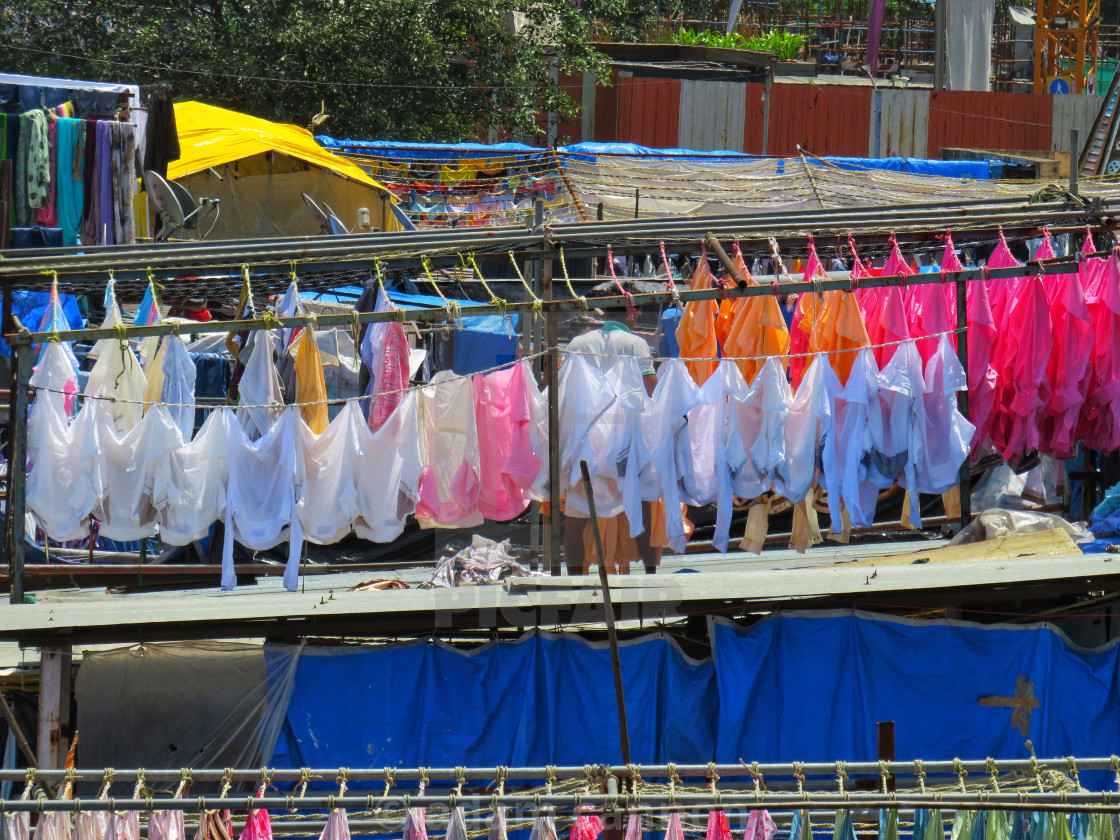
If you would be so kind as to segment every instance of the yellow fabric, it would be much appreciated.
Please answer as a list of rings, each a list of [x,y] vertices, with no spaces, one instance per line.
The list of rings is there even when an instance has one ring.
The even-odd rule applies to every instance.
[[[193,101],[175,103],[175,116],[181,151],[180,159],[169,163],[168,176],[171,180],[271,151],[288,155],[358,182],[377,187],[382,186],[355,164],[320,147],[308,131],[297,126],[272,122],[229,110]]]
[[[681,357],[685,362],[691,377],[702,386],[717,368],[718,343],[716,331],[717,301],[709,299],[685,303],[683,315],[676,332]],[[703,255],[689,285],[691,290],[705,290],[713,288],[713,278]]]
[[[302,405],[300,410],[303,420],[314,433],[321,434],[326,430],[329,420],[324,372],[318,346],[313,333],[310,329],[305,328],[300,332],[294,354],[297,382],[296,403],[315,403],[310,405]]]

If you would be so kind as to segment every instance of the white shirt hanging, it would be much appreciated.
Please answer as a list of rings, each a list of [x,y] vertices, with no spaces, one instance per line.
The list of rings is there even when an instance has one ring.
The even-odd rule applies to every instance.
[[[316,435],[301,418],[296,419],[300,490],[297,505],[299,519],[303,527],[305,539],[316,544],[329,544],[337,542],[351,532],[351,524],[358,516],[358,497],[355,479],[356,466],[369,433],[356,400],[345,404],[323,433]]]
[[[693,472],[691,440],[688,430],[688,413],[700,403],[700,390],[681,359],[673,359],[663,365],[658,373],[659,379],[652,398],[647,404],[641,418],[644,445],[650,456],[652,468],[642,473],[642,500],[651,502],[664,499],[666,523],[666,535],[673,550],[683,555],[687,538],[681,510],[682,494],[681,489]]]
[[[916,487],[916,468],[923,455],[925,430],[925,388],[921,359],[913,340],[899,344],[894,355],[877,375],[878,391],[869,414],[873,444],[867,475],[869,481],[878,488],[885,489],[897,481],[903,488],[913,491]],[[921,527],[919,505],[913,503],[910,507],[910,523],[915,527]]]
[[[145,400],[149,403],[167,403],[166,409],[179,429],[184,441],[189,443],[194,431],[195,410],[192,406],[195,400],[196,367],[184,343],[177,335],[164,336],[153,359],[149,361],[146,372]]]
[[[182,445],[181,435],[164,406],[155,406],[129,431],[120,434],[114,427],[113,420],[104,405],[96,405],[96,411],[101,497],[93,515],[101,521],[100,534],[110,539],[126,542],[153,536],[162,511],[167,506],[171,476],[170,455]]]
[[[813,357],[791,402],[785,426],[785,451],[786,465],[775,482],[775,491],[795,504],[806,497],[816,477],[816,468],[820,460],[820,451],[833,439],[835,419],[832,395],[840,387],[835,374],[825,355],[818,355]]]
[[[580,460],[587,460],[590,472],[595,469],[598,451],[591,440],[592,432],[597,430],[599,421],[615,401],[615,396],[608,387],[604,376],[590,365],[585,358],[576,353],[565,356],[559,372],[559,427],[557,434],[560,450],[561,492],[567,492],[565,512],[569,515],[588,516],[587,507],[580,486]],[[601,442],[605,435],[599,433],[596,440]]]
[[[142,417],[146,379],[139,360],[127,340],[108,338],[99,340],[93,349],[97,352],[97,360],[88,377],[85,394],[96,397],[114,397],[115,401],[104,400],[117,431],[126,432],[134,427]],[[109,313],[102,328],[113,327],[113,312]]]
[[[744,499],[753,499],[770,490],[776,480],[784,483],[787,463],[786,450],[786,423],[792,406],[793,396],[780,363],[777,358],[769,358],[764,364],[743,401],[736,404],[734,414],[735,421],[729,436],[727,458],[734,477],[732,486],[736,495]]]
[[[484,519],[477,509],[479,489],[480,452],[477,433],[472,382],[469,377],[457,377],[450,371],[441,371],[419,392],[420,440],[421,457],[425,467],[421,478],[417,502],[416,517],[422,528],[441,527],[454,528],[473,527],[483,524]]]
[[[302,527],[296,512],[297,486],[297,470],[292,409],[284,409],[276,423],[258,440],[252,442],[239,424],[231,424],[230,441],[230,472],[223,551],[222,588],[229,590],[237,585],[232,553],[234,538],[252,550],[266,550],[288,540],[289,552],[283,580],[286,588],[293,591],[297,588],[300,558],[303,544]],[[253,353],[262,348],[258,344]]]
[[[958,410],[957,391],[967,390],[967,377],[947,336],[941,335],[937,348],[926,364],[924,397],[926,426],[925,441],[916,470],[916,491],[920,493],[941,494],[958,485],[960,466],[969,453],[970,444],[975,428]]]
[[[357,516],[352,528],[359,537],[376,542],[391,542],[403,532],[406,517],[414,511],[423,466],[421,459],[417,392],[409,391],[387,421],[374,433],[369,433],[355,463],[355,483],[357,494]]]
[[[161,514],[160,535],[163,542],[172,545],[186,545],[205,536],[213,523],[225,518],[229,473],[231,427],[237,423],[231,411],[225,409],[211,410],[195,438],[177,449],[170,455],[171,486],[168,492],[168,504]]]
[[[274,356],[275,346],[271,331],[263,330],[254,332],[254,340],[250,350],[250,355],[238,384],[238,401],[237,418],[252,441],[264,435],[272,428],[283,411],[284,401],[278,373],[275,366]]]
[[[32,408],[28,426],[28,457],[31,467],[26,486],[26,506],[37,517],[47,537],[61,542],[89,536],[89,515],[101,496],[100,477],[97,462],[99,452],[94,400],[88,400],[70,423],[65,416],[61,395],[48,395],[44,392]]]
[[[878,372],[871,349],[863,348],[858,353],[846,383],[842,388],[836,376],[831,377],[830,386],[833,390],[834,434],[830,443],[826,441],[823,468],[833,531],[842,521],[841,499],[847,509],[852,527],[870,527],[874,516],[878,489],[868,478],[868,470],[872,451],[875,443],[870,416],[878,391]]]

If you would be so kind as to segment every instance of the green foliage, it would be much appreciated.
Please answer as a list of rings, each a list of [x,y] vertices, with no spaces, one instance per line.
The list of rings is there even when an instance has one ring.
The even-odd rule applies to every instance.
[[[724,33],[710,29],[697,32],[688,27],[681,27],[676,34],[676,42],[683,45],[767,51],[775,52],[780,60],[790,60],[796,58],[808,42],[808,37],[802,34],[790,33],[779,30],[772,30],[764,35],[754,35],[747,38],[738,32]]]
[[[540,133],[541,112],[556,111],[562,120],[574,117],[579,110],[566,91],[550,80],[550,60],[563,72],[586,70],[603,75],[606,63],[587,43],[587,20],[564,0],[271,0],[24,0],[0,8],[0,48],[7,71],[102,80],[174,83],[177,99],[194,98],[266,118],[307,126],[323,101],[330,118],[318,131],[338,136],[423,141],[472,141],[492,126],[509,135]]]

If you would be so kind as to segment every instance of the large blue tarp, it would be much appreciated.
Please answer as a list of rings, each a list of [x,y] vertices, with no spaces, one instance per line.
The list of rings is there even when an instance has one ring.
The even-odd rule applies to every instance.
[[[503,317],[498,315],[462,317],[462,329],[455,329],[452,357],[452,370],[458,375],[468,375],[515,361],[518,357],[519,337],[517,331],[519,319],[515,312]],[[390,298],[396,303],[406,308],[428,307],[437,308],[444,306],[443,300],[435,296],[407,294],[391,291]],[[452,301],[464,307],[481,305],[479,301],[463,300]]]
[[[1079,649],[1050,626],[979,625],[952,621],[919,621],[848,612],[780,614],[747,629],[721,619],[710,620],[712,658],[698,661],[685,657],[673,641],[659,634],[622,644],[621,658],[634,760],[641,763],[763,762],[876,760],[878,721],[894,721],[898,757],[1024,758],[1028,739],[1042,756],[1120,753],[1120,646],[1114,643],[1096,650]],[[304,648],[298,655],[284,735],[272,760],[279,766],[418,766],[579,764],[621,761],[608,648],[570,635],[532,633],[517,642],[490,643],[466,652],[428,641],[357,648]],[[269,647],[269,674],[284,674],[294,648]]]
[[[546,149],[515,143],[486,144],[472,143],[445,144],[441,143],[407,143],[398,141],[338,139],[325,135],[315,135],[315,141],[328,150],[360,154],[374,154],[380,157],[401,158],[418,158],[444,160],[456,160],[463,157],[507,156],[513,154],[539,155],[549,153]]]
[[[1115,643],[1094,652],[1074,648],[1061,634],[1045,626],[1018,627],[835,614],[781,614],[745,630],[719,619],[712,619],[711,633],[720,704],[716,761],[733,762],[743,755],[762,762],[876,760],[876,722],[894,721],[897,756],[1029,758],[1025,740],[1030,739],[1038,756],[1112,753],[1120,746],[1120,648]],[[1006,705],[984,705],[980,698],[1013,698],[1018,693],[1035,697],[1026,732],[1014,726],[1013,709]]]
[[[900,157],[882,158],[878,159],[872,158],[838,157],[837,156],[821,158],[828,163],[852,171],[864,171],[870,169],[901,172],[905,173],[977,180],[999,179],[1003,177],[1004,163],[996,160],[932,160]]]
[[[533,633],[516,642],[492,642],[468,652],[426,641],[361,648],[303,648],[298,661],[286,721],[287,736],[274,759],[293,766],[410,767],[581,765],[590,761],[620,763],[621,756],[609,649],[605,643],[592,644],[576,636]],[[711,760],[716,718],[713,669],[710,660],[692,661],[667,637],[658,635],[623,644],[620,655],[626,693],[633,761],[641,763],[705,763]],[[280,673],[293,648],[271,649],[269,674]]]

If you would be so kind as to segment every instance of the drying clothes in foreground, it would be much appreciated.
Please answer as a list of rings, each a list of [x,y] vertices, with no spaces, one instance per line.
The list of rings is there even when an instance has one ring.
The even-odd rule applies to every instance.
[[[415,516],[423,527],[472,527],[483,524],[483,516],[478,510],[480,487],[480,455],[471,379],[457,377],[449,371],[441,371],[419,393],[420,415],[420,450],[425,467],[421,477]]]

